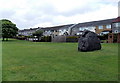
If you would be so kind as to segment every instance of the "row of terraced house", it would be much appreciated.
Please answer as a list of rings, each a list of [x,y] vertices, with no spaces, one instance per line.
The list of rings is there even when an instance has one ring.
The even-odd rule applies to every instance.
[[[109,42],[112,43],[114,38],[114,34],[117,34],[117,42],[120,42],[120,17],[116,18],[110,19],[95,21],[89,22],[80,23],[76,24],[60,25],[61,26],[46,27],[42,28],[44,27],[33,28],[21,30],[19,30],[18,34],[21,35],[28,36],[33,35],[31,34],[38,30],[40,30],[40,29],[44,31],[43,34],[45,36],[52,36],[52,38],[58,38],[62,36],[68,36],[72,35],[77,36],[81,35],[84,30],[89,30],[94,32],[98,34],[99,35],[109,34],[108,37]]]

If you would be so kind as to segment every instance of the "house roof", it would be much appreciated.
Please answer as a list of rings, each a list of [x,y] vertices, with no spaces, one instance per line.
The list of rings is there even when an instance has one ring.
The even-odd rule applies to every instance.
[[[120,22],[120,17],[117,17],[117,18],[112,21],[114,22]]]
[[[40,29],[40,27],[36,28],[33,28],[20,30],[18,31],[21,32],[28,31]]]
[[[77,28],[82,27],[93,26],[97,26],[102,25],[111,24],[115,18],[112,19],[102,20],[89,22],[79,23],[75,26],[72,28],[77,27]]]
[[[119,16],[116,20],[116,18],[103,20],[95,21],[89,22],[79,23],[72,27],[73,28],[85,27],[90,26],[97,26],[101,25],[112,24],[110,23],[120,21],[120,17]],[[21,30],[18,31],[21,32],[27,31],[40,29],[45,30],[57,30],[63,28],[67,28],[75,24],[69,24],[67,25],[63,25],[50,27],[41,28],[43,27],[33,28]]]
[[[63,25],[50,27],[40,28],[43,30],[57,30],[61,28],[67,28],[73,25],[74,24],[70,24],[66,25]]]

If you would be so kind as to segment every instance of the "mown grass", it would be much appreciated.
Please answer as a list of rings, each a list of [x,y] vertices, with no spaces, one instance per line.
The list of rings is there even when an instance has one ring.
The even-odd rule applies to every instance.
[[[0,37],[0,82],[2,82],[2,42]]]
[[[12,40],[10,41],[4,42],[2,43],[3,61],[3,81],[114,81],[118,80],[118,44],[102,44],[102,49],[97,51],[89,52],[78,52],[77,49],[77,43],[58,43],[38,42],[32,42],[16,40]]]

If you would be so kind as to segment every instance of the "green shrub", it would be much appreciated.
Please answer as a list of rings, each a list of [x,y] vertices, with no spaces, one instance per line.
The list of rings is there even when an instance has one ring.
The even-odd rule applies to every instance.
[[[107,40],[108,38],[108,34],[103,35],[99,36],[98,36],[100,40]]]
[[[117,42],[117,38],[118,34],[114,34],[114,37],[113,42]]]
[[[51,42],[51,36],[42,36],[41,38],[41,42]]]
[[[20,35],[16,37],[17,39],[22,40],[26,40],[27,38],[27,36],[21,35]]]
[[[66,42],[78,42],[78,38],[80,37],[77,36],[67,36],[66,38]]]
[[[78,38],[78,36],[68,36],[65,38]]]

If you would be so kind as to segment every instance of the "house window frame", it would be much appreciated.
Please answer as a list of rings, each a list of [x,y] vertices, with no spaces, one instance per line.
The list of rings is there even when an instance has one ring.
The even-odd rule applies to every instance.
[[[99,29],[103,29],[103,25],[99,25],[98,28]]]
[[[83,27],[79,27],[79,31],[84,31],[86,29]]]
[[[117,22],[112,24],[114,25],[112,26],[116,27],[120,27],[120,22]]]
[[[62,31],[66,32],[68,30],[65,29]]]
[[[110,24],[106,25],[107,30],[108,29],[111,29],[112,28],[111,24]]]

